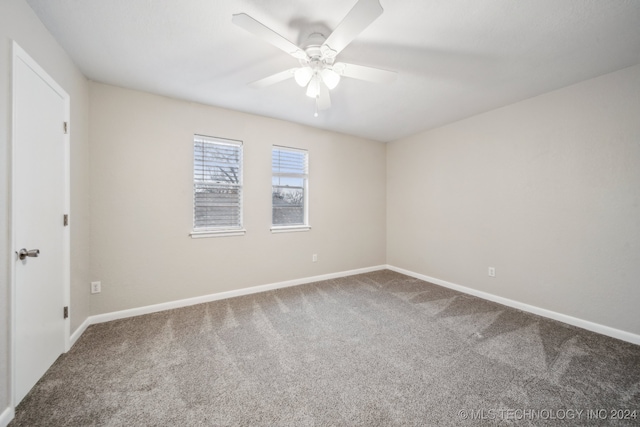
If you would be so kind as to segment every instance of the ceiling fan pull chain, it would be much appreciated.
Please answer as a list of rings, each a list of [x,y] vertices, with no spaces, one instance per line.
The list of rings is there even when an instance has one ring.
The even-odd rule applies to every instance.
[[[319,100],[319,96],[318,94],[315,98],[315,108],[314,117],[318,117],[318,108]]]

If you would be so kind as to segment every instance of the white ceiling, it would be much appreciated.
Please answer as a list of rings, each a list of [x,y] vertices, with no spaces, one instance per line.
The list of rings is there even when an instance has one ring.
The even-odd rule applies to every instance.
[[[232,23],[231,14],[245,12],[298,45],[313,29],[333,30],[357,1],[348,0],[26,0],[89,79],[110,84],[281,119],[381,141],[391,141],[622,68],[640,63],[640,0],[380,0],[385,12],[337,57],[340,61],[398,71],[398,79],[390,84],[375,84],[344,78],[332,93],[332,107],[314,118],[314,102],[292,79],[263,89],[251,89],[247,83],[298,65],[295,59]]]

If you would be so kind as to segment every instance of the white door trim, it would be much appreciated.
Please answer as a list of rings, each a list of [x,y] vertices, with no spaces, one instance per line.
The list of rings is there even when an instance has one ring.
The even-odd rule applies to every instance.
[[[17,188],[15,177],[15,154],[16,136],[14,131],[16,124],[16,87],[13,79],[16,74],[18,61],[23,62],[45,82],[64,100],[64,121],[70,123],[70,98],[66,91],[51,78],[47,72],[36,63],[14,40],[12,46],[12,108],[11,151],[11,188],[10,231],[11,253],[13,257],[18,247],[15,240],[14,219],[17,214],[14,201]],[[16,288],[15,263],[13,259],[10,263],[10,278],[11,288],[10,343],[11,347],[9,360],[11,381],[11,404],[14,409],[17,404],[15,390],[16,313]],[[70,307],[70,226],[64,227],[63,238],[63,294],[64,305]],[[70,213],[70,125],[67,125],[67,132],[64,136],[64,163],[65,170],[64,201],[65,213]],[[70,317],[65,319],[64,344],[65,353],[70,347]]]

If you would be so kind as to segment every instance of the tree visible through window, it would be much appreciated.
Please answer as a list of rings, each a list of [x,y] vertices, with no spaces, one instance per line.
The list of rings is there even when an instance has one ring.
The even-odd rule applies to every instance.
[[[272,150],[272,226],[301,226],[308,225],[307,201],[308,197],[308,152],[304,150],[275,146]]]
[[[194,230],[238,229],[242,228],[242,143],[238,141],[195,135],[194,140]]]

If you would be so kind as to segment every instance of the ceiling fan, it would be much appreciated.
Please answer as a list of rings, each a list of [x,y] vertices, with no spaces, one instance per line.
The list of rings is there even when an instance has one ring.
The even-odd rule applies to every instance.
[[[318,32],[312,33],[300,47],[296,45],[248,15],[244,13],[234,14],[232,18],[233,23],[259,37],[287,53],[299,61],[300,66],[286,70],[256,81],[249,85],[255,88],[262,88],[288,79],[293,77],[299,86],[306,87],[306,95],[315,99],[316,105],[315,117],[319,116],[317,111],[328,109],[331,105],[329,90],[334,89],[340,81],[341,76],[377,83],[385,83],[393,81],[398,73],[392,71],[341,62],[335,62],[336,56],[366,28],[382,14],[383,10],[378,0],[359,0],[338,26],[328,37]]]

